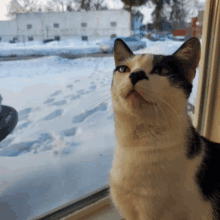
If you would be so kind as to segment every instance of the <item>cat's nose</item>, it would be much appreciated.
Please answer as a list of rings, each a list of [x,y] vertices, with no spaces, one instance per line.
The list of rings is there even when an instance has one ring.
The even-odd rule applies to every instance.
[[[129,76],[131,80],[131,82],[133,85],[133,86],[139,81],[144,79],[149,80],[148,76],[146,75],[144,71],[135,71],[137,72],[132,72]]]

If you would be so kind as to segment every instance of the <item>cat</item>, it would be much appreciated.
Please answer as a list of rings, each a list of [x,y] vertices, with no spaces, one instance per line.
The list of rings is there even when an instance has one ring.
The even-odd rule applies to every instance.
[[[220,144],[208,140],[197,133],[187,112],[187,102],[192,90],[192,84],[200,58],[201,48],[199,39],[194,37],[187,41],[174,53],[169,56],[148,54],[134,55],[127,45],[120,39],[116,39],[114,46],[114,59],[116,67],[114,71],[111,90],[115,124],[116,145],[112,168],[110,172],[110,195],[121,216],[127,220],[220,220],[220,175],[218,171],[220,167]]]

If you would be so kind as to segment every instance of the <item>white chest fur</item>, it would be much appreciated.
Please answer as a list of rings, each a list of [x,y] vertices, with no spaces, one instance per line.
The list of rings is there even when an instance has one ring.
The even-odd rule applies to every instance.
[[[111,180],[110,184],[111,188],[111,195],[113,200],[123,216],[127,220],[149,220],[153,219],[158,220],[171,220],[188,219],[193,220],[198,219],[211,220],[212,210],[211,205],[203,201],[198,187],[195,182],[195,173],[201,162],[203,154],[196,159],[191,161],[185,158],[184,153],[181,149],[185,147],[180,144],[166,149],[156,150],[127,150],[122,147],[118,146],[115,151],[115,155],[111,173]]]

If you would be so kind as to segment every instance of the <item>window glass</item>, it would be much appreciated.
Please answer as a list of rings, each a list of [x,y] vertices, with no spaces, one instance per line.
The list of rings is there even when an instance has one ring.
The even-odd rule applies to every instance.
[[[33,41],[34,40],[33,37],[28,37],[28,41]]]
[[[112,165],[115,142],[114,117],[111,96],[111,86],[114,67],[113,49],[115,39],[120,36],[135,54],[153,53],[166,55],[171,54],[181,46],[185,40],[193,36],[202,37],[202,22],[204,7],[204,1],[188,1],[191,5],[185,5],[187,14],[189,7],[193,9],[186,17],[185,23],[179,20],[169,20],[170,11],[165,8],[162,14],[163,21],[159,26],[159,30],[155,28],[154,18],[151,14],[155,8],[149,6],[134,7],[131,21],[129,12],[120,1],[117,7],[109,2],[99,5],[85,5],[81,8],[80,4],[70,4],[70,1],[62,1],[63,5],[57,1],[48,1],[41,4],[36,2],[34,7],[22,5],[22,1],[18,1],[20,13],[10,19],[6,17],[0,23],[0,59],[1,63],[0,84],[0,104],[11,107],[18,112],[18,121],[15,128],[0,143],[0,210],[5,219],[15,219],[19,220],[30,219],[75,200],[104,186],[109,183],[109,173]],[[198,85],[199,73],[197,69],[192,95],[189,100],[189,111],[193,112]],[[25,6],[29,13],[23,13]]]
[[[87,23],[83,22],[85,23],[81,23],[81,27],[87,27]]]
[[[55,36],[55,40],[60,41],[60,36]]]
[[[111,27],[116,27],[117,26],[117,22],[111,22]]]
[[[57,28],[59,28],[59,24],[58,23],[54,23],[54,27]]]
[[[31,29],[32,27],[31,23],[30,25],[29,23],[27,26],[27,29]]]

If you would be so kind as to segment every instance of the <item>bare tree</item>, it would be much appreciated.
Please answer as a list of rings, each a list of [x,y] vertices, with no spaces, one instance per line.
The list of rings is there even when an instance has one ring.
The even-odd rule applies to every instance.
[[[78,10],[83,9],[87,11],[102,10],[108,10],[108,7],[106,3],[105,5],[105,0],[75,0],[75,1],[78,5]]]
[[[105,3],[104,5],[105,0],[93,0],[92,3],[93,3],[92,6],[93,10],[108,10],[108,7]]]
[[[197,10],[194,4],[196,0],[195,1],[189,0],[151,0],[151,1],[155,6],[155,8],[152,14],[153,23],[153,27],[158,30],[161,30],[162,26],[162,23],[164,20],[169,21],[173,29],[176,29],[177,27],[178,26],[183,28],[187,27],[187,20],[195,15]]]
[[[151,0],[152,2],[155,6],[155,8],[151,15],[152,15],[153,24],[153,28],[158,29],[156,30],[161,30],[162,28],[162,20],[164,19],[164,15],[163,11],[165,2],[165,0]]]
[[[68,0],[66,7],[66,10],[69,11],[75,11],[76,7],[75,4],[75,0]]]
[[[61,12],[68,11],[75,11],[77,7],[77,3],[79,3],[75,0],[47,0],[47,5],[46,3],[47,8],[48,8],[52,11],[63,11]]]
[[[61,11],[64,12],[66,7],[67,1],[65,0],[53,0],[49,2],[52,2],[52,5],[53,3],[56,8],[61,8]]]
[[[76,2],[79,6],[78,9],[83,9],[87,11],[90,11],[91,9],[91,0],[76,0]]]
[[[11,19],[15,19],[16,18],[16,14],[19,13],[25,13],[27,12],[24,7],[22,7],[20,3],[16,0],[10,0],[10,1],[7,6],[7,14],[6,16]]]
[[[23,7],[26,12],[33,12],[37,11],[37,5],[39,1],[40,0],[18,0],[18,1],[22,7]]]

